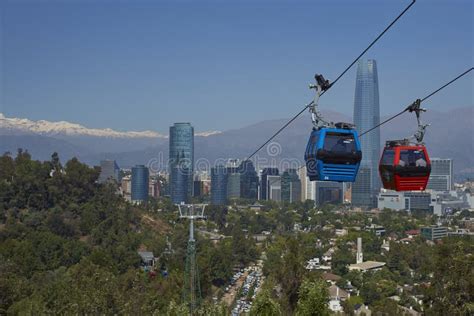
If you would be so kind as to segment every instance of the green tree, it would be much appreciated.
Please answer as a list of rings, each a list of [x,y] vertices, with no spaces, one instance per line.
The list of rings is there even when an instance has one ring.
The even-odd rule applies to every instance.
[[[250,316],[277,316],[282,315],[281,307],[278,302],[271,298],[270,291],[265,289],[258,293],[250,311]]]
[[[329,300],[329,296],[327,286],[323,280],[309,281],[311,280],[305,279],[302,284],[299,291],[299,298],[296,310],[296,315],[301,316],[308,316],[312,315],[316,316],[323,316],[330,315],[330,311],[328,305]]]
[[[403,312],[403,311],[396,301],[393,300],[388,298],[383,299],[376,302],[371,306],[371,310],[374,315],[395,316],[401,316],[410,315],[410,314]],[[442,315],[444,314],[439,314]]]
[[[428,315],[467,315],[472,314],[473,310],[474,294],[474,259],[474,244],[471,238],[468,237],[464,238],[448,238],[444,239],[442,244],[436,246],[433,283],[431,287],[426,290],[427,295],[432,304],[430,308],[426,311]]]
[[[345,313],[349,315],[354,315],[354,311],[355,305],[360,304],[364,304],[364,301],[362,297],[358,296],[351,296],[346,300],[342,302],[342,305]]]
[[[187,305],[183,303],[184,304],[178,304],[173,300],[171,300],[168,307],[166,315],[169,316],[179,316],[188,315],[189,313],[189,309]]]

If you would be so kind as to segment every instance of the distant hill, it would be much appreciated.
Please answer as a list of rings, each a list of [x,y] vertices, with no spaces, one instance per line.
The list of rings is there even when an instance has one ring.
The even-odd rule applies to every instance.
[[[120,166],[129,167],[135,164],[149,164],[151,161],[155,169],[165,169],[168,156],[168,140],[166,135],[150,137],[155,132],[146,132],[148,137],[101,136],[86,134],[72,135],[65,133],[59,133],[43,135],[31,131],[21,133],[10,127],[5,129],[0,117],[0,152],[8,151],[15,152],[18,147],[26,148],[36,159],[49,159],[52,151],[58,151],[63,160],[75,156],[89,164],[93,165],[105,158],[117,160]],[[423,117],[424,122],[430,123],[425,139],[431,157],[453,158],[456,174],[474,173],[474,107],[462,107],[447,112],[429,111]],[[211,132],[195,136],[195,158],[199,168],[209,167],[217,161],[232,158],[244,158],[250,154],[289,119],[279,119],[259,122],[242,128],[219,132]],[[269,156],[265,147],[258,154],[260,165],[265,165],[272,159],[276,162],[287,159],[303,161],[303,153],[311,127],[309,115],[305,114],[296,120],[273,141],[279,144],[274,146],[280,153],[276,156]],[[383,126],[380,139],[399,139],[413,134],[416,129],[416,120],[414,115],[406,114]],[[323,114],[331,120],[351,122],[351,118],[336,112],[328,111]]]

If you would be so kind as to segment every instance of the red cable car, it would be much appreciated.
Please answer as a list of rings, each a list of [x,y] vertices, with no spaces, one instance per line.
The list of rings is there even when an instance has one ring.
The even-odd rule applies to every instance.
[[[400,141],[387,141],[379,165],[379,171],[384,188],[397,191],[424,190],[426,188],[431,170],[430,160],[425,146],[421,145],[411,145],[404,140]]]
[[[428,182],[431,170],[431,165],[427,150],[422,141],[424,136],[427,125],[422,125],[419,113],[427,110],[420,108],[421,100],[418,99],[405,110],[416,113],[418,124],[418,130],[413,137],[417,141],[416,144],[412,143],[407,139],[399,140],[387,141],[379,165],[379,172],[384,188],[397,191],[425,190]]]

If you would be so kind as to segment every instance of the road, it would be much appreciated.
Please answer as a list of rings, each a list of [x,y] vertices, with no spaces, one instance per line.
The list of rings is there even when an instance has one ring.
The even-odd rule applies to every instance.
[[[244,272],[243,274],[229,290],[223,297],[222,300],[226,305],[230,307],[234,301],[235,297],[242,286],[243,282],[244,282],[248,275],[248,272]]]

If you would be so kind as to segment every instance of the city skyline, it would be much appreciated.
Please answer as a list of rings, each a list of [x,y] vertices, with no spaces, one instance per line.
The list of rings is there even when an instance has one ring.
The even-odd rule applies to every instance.
[[[466,315],[474,312],[474,278],[469,277],[474,269],[474,164],[473,35],[473,0],[323,1],[260,0],[229,2],[214,0],[176,1],[0,0],[0,245],[0,314],[10,315],[311,315]]]
[[[223,5],[197,4],[187,6],[175,4],[136,5],[124,3],[112,9],[104,4],[39,3],[34,5],[6,1],[1,4],[3,21],[2,40],[2,97],[0,111],[9,117],[27,117],[35,120],[72,121],[94,128],[108,127],[120,130],[154,130],[163,133],[172,121],[192,121],[197,130],[221,130],[248,125],[261,120],[289,117],[312,96],[306,87],[316,71],[331,80],[354,56],[403,6],[402,2],[373,3],[369,6],[300,3],[294,7],[288,2],[278,2],[272,10],[250,10],[248,4]],[[472,47],[466,39],[472,38],[472,2],[458,0],[454,6],[444,2],[419,2],[385,38],[368,52],[367,56],[384,62],[384,74],[380,76],[380,84],[384,91],[381,102],[381,114],[391,114],[400,107],[431,90],[436,77],[441,82],[472,63]],[[349,114],[354,86],[350,77],[356,72],[354,68],[321,100],[322,108]],[[472,105],[472,79],[467,79],[450,88],[451,92],[438,95],[430,101],[430,108],[439,110]],[[306,22],[316,18],[321,25],[335,13],[346,22],[332,26],[325,37],[316,37],[316,31]],[[189,18],[187,24],[178,26],[172,17],[177,12]],[[208,120],[212,115],[220,112],[233,114],[216,120]],[[422,59],[412,51],[430,51]],[[370,25],[360,24],[361,17],[372,19]],[[444,56],[452,56],[449,63],[438,63]],[[133,21],[128,28],[121,24],[123,20]],[[255,7],[268,9],[266,3],[260,2]],[[205,19],[210,26],[218,24],[219,28],[208,27],[201,21]],[[85,15],[90,23],[80,23]],[[281,63],[288,55],[290,62]],[[444,44],[439,46],[439,38],[443,38]],[[282,47],[282,40],[291,43]],[[240,16],[245,16],[244,22],[239,22]],[[182,111],[172,111],[178,105]],[[442,18],[445,24],[436,23]],[[171,54],[173,49],[180,53]]]

